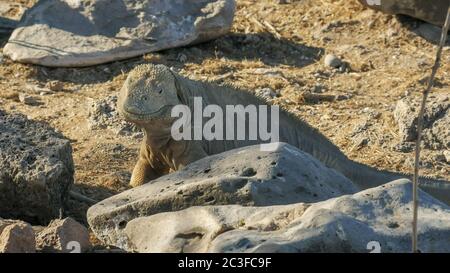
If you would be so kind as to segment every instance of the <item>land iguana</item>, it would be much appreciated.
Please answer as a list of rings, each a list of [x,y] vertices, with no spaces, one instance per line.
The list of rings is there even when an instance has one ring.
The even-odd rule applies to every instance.
[[[217,105],[225,110],[225,105],[271,105],[267,101],[247,91],[230,86],[221,86],[208,82],[194,81],[181,76],[163,65],[146,64],[138,66],[130,72],[120,92],[118,100],[118,110],[124,119],[135,124],[143,129],[145,136],[140,148],[139,158],[133,170],[130,185],[134,187],[141,185],[167,173],[171,170],[178,170],[188,164],[206,156],[262,142],[257,140],[176,140],[171,137],[171,126],[177,118],[171,117],[171,110],[176,105],[185,104],[193,112],[194,97],[201,97],[204,105]],[[410,175],[379,170],[369,166],[350,160],[336,146],[317,130],[287,110],[281,108],[279,112],[279,141],[288,143],[312,155],[327,166],[336,170],[345,175],[362,189],[378,186],[396,179],[408,177]],[[450,205],[450,182],[425,178],[420,178],[420,185],[422,189],[446,203]]]

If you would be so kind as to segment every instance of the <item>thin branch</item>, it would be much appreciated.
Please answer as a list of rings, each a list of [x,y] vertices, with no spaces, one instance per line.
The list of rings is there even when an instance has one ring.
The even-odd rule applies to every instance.
[[[98,203],[98,201],[90,198],[86,196],[81,194],[74,191],[70,191],[69,194],[69,196],[78,201],[86,203],[89,205],[93,205],[97,203]]]
[[[418,251],[417,245],[418,237],[417,229],[418,223],[418,182],[419,174],[420,152],[420,145],[422,136],[422,132],[424,120],[424,114],[426,102],[429,93],[433,85],[434,80],[435,76],[440,64],[440,60],[443,46],[445,44],[450,24],[450,6],[449,6],[446,19],[444,25],[442,29],[441,39],[438,48],[434,65],[432,69],[431,75],[428,81],[427,87],[423,93],[421,105],[418,118],[417,135],[415,150],[415,162],[414,166],[413,187],[413,211],[412,234],[412,252],[415,253]]]

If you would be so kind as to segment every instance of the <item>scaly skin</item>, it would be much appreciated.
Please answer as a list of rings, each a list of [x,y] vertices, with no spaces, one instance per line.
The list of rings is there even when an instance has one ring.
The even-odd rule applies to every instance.
[[[193,113],[193,97],[202,97],[204,106],[212,104],[220,106],[225,114],[225,105],[266,105],[270,103],[248,92],[229,86],[218,86],[211,83],[194,81],[185,78],[171,71],[163,65],[141,65],[134,69],[129,75],[120,93],[118,104],[119,111],[124,118],[144,129],[145,135],[140,151],[138,161],[134,169],[130,183],[134,187],[139,186],[173,170],[178,170],[190,163],[207,156],[240,147],[262,143],[259,139],[255,141],[243,140],[238,141],[220,140],[184,140],[176,141],[171,136],[171,127],[176,118],[171,117],[171,110],[174,105],[182,104],[187,105]],[[310,154],[329,167],[335,169],[343,174],[355,183],[362,189],[373,187],[401,178],[407,178],[411,175],[382,171],[350,160],[333,144],[317,130],[284,109],[280,109],[279,118],[279,141],[288,143]],[[423,177],[420,181],[421,188],[445,203],[450,204],[450,183]]]

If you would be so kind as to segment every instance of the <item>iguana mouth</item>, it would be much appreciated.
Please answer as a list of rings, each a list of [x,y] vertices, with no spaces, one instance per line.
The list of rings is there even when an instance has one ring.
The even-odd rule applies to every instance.
[[[129,111],[123,109],[123,113],[126,118],[135,121],[139,121],[155,119],[169,119],[172,117],[158,116],[158,114],[163,112],[167,110],[167,108],[172,109],[170,108],[174,106],[172,105],[165,105],[156,111],[152,112],[142,113],[137,113]]]

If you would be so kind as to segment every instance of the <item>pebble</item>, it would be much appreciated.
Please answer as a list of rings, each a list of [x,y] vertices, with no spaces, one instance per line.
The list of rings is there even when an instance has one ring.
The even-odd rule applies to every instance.
[[[332,54],[328,54],[325,56],[324,63],[325,65],[330,67],[337,68],[338,68],[342,65],[342,61],[336,56]]]
[[[447,161],[445,155],[443,154],[438,154],[434,156],[434,160],[438,162],[445,162]]]
[[[46,83],[45,87],[52,91],[62,91],[64,88],[64,86],[62,82],[58,81],[51,81]]]
[[[268,99],[273,99],[273,98],[277,97],[277,93],[273,90],[270,88],[263,88],[256,91],[257,95],[258,95],[262,97]]]
[[[315,85],[311,91],[314,93],[322,93],[326,91],[326,86],[320,85]]]
[[[187,61],[187,56],[185,54],[181,53],[179,55],[178,53],[177,60],[182,63],[183,63]]]
[[[38,102],[36,98],[32,96],[22,93],[20,94],[19,95],[19,101],[27,105],[36,105]]]
[[[404,153],[408,153],[413,151],[415,146],[414,143],[408,142],[402,142],[400,143],[399,143],[393,147],[393,150],[399,152]]]
[[[450,150],[445,150],[443,153],[444,156],[447,163],[450,163]]]

